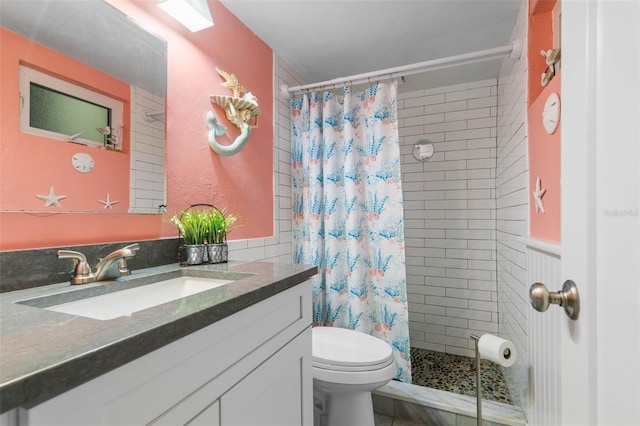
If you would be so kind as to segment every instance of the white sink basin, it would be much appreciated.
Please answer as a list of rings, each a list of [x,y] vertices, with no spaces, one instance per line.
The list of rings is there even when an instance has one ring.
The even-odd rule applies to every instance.
[[[165,303],[189,296],[233,282],[234,280],[217,279],[212,278],[179,277],[154,283],[79,300],[44,308],[53,311],[102,320],[108,320],[127,315]]]

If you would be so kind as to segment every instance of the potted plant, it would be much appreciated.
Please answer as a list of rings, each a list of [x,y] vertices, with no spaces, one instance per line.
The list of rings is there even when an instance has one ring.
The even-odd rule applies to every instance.
[[[179,214],[174,214],[170,221],[178,230],[183,240],[185,253],[186,263],[191,265],[196,264],[200,264],[204,262],[205,248],[205,244],[207,240],[207,229],[208,225],[205,219],[203,211],[195,210],[186,210]]]
[[[228,261],[228,247],[226,241],[227,234],[232,231],[237,220],[237,216],[227,213],[226,209],[219,209],[215,207],[202,212],[203,221],[206,223],[206,234],[208,258],[210,263],[224,263]]]

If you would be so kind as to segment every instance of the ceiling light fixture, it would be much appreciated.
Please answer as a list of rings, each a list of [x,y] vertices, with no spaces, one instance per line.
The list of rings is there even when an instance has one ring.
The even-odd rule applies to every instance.
[[[187,28],[192,32],[196,32],[214,25],[212,17],[206,0],[158,0],[157,4],[160,8]]]

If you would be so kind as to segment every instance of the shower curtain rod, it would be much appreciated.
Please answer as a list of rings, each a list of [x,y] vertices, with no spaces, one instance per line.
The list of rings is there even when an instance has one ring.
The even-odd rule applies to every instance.
[[[284,84],[280,86],[281,92],[286,99],[290,98],[292,93],[321,87],[327,89],[340,87],[345,83],[349,83],[353,85],[366,83],[376,79],[392,79],[419,73],[501,58],[508,56],[512,58],[519,59],[522,52],[522,39],[515,39],[511,44],[499,47],[431,60],[418,63],[401,66],[324,81],[323,82],[289,87],[288,85]]]

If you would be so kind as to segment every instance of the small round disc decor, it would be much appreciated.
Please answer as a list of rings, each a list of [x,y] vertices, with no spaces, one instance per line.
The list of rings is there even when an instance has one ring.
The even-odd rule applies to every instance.
[[[93,158],[89,154],[85,153],[77,153],[72,156],[72,165],[76,171],[83,173],[88,173],[93,171],[95,163]]]
[[[557,129],[560,119],[560,99],[557,93],[551,93],[546,100],[542,114],[542,122],[546,132],[549,134],[553,134]]]

